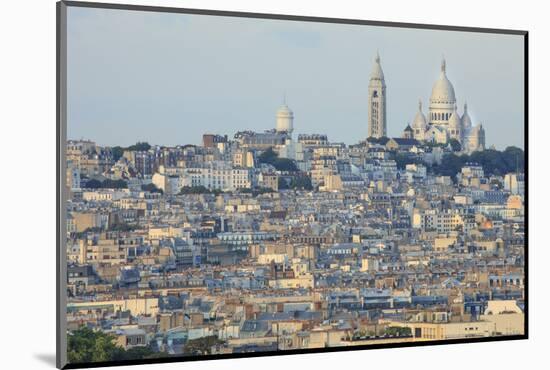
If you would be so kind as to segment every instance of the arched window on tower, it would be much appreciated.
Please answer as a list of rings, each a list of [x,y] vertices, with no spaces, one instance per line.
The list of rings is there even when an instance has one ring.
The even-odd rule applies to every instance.
[[[376,90],[374,91],[373,92],[373,97],[376,97],[374,98],[378,97],[378,94]]]

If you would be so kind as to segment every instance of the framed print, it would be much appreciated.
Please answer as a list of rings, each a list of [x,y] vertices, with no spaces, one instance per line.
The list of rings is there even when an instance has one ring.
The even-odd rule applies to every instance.
[[[527,339],[528,308],[527,31],[324,18],[64,1],[58,3],[58,53],[57,78],[58,134],[57,367],[74,368],[385,348]]]

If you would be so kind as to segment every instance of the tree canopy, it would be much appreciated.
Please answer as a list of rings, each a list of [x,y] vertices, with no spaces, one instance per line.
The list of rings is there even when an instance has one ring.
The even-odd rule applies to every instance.
[[[116,146],[110,149],[114,160],[117,161],[123,156],[124,151],[145,151],[149,150],[151,147],[150,143],[144,142],[137,142],[136,144],[126,147]]]
[[[91,179],[86,182],[86,187],[92,189],[108,188],[109,189],[117,189],[128,188],[127,182],[123,180],[116,180],[106,179],[102,181],[100,180],[95,179]]]
[[[258,161],[261,163],[269,164],[275,167],[277,170],[282,171],[294,172],[299,171],[297,167],[294,160],[289,159],[285,158],[279,158],[276,152],[271,148],[269,148],[260,155],[259,154]]]
[[[441,164],[432,166],[434,173],[438,175],[449,176],[454,177],[466,163],[476,163],[482,166],[486,175],[494,175],[501,176],[517,170],[524,171],[524,151],[516,147],[508,147],[503,151],[491,149],[475,152],[469,155],[465,154],[459,156],[453,153],[446,154],[443,158]]]
[[[414,154],[408,153],[403,153],[399,152],[395,154],[393,158],[395,161],[398,169],[403,170],[405,169],[407,164],[412,164],[419,163],[420,161]]]
[[[137,142],[137,143],[126,148],[126,150],[131,151],[148,151],[151,147],[151,145],[149,143],[145,142]]]
[[[127,232],[136,230],[138,227],[137,225],[129,224],[125,222],[116,222],[109,227],[109,231],[116,231]]]
[[[94,331],[86,327],[83,327],[72,332],[68,335],[67,350],[67,354],[69,363],[83,363],[138,359],[155,358],[166,354],[153,352],[149,347],[136,347],[126,350],[122,347],[116,344],[116,338],[114,335],[105,333],[101,331]]]
[[[238,190],[239,193],[244,194],[250,194],[254,197],[255,197],[262,194],[271,193],[275,191],[271,188],[263,187],[257,187],[255,188],[242,188]]]
[[[462,146],[458,140],[454,138],[451,138],[449,142],[453,151],[457,152],[462,150]]]
[[[398,337],[405,336],[411,336],[412,332],[410,328],[406,327],[390,327],[392,326],[385,328],[384,334],[394,336],[400,336]]]
[[[143,191],[147,191],[153,193],[158,193],[163,194],[163,190],[158,188],[157,188],[155,184],[149,183],[151,184],[146,184],[141,186],[141,188]]]
[[[219,194],[223,193],[223,191],[218,189],[209,189],[204,186],[200,185],[201,186],[185,186],[180,189],[179,195],[192,194]]]
[[[190,340],[185,344],[183,353],[186,355],[202,355],[211,354],[211,348],[216,345],[225,343],[216,336],[208,336],[204,337]]]
[[[289,179],[285,177],[279,177],[278,185],[279,189],[290,189],[309,190],[313,190],[312,182],[310,177],[306,175],[299,175],[297,176],[293,176]]]

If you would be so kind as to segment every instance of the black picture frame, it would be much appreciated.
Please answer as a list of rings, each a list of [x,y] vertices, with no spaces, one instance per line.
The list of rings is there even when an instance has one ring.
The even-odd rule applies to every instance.
[[[57,49],[56,78],[56,114],[57,135],[56,148],[56,227],[57,231],[56,236],[57,243],[56,252],[56,367],[62,369],[91,368],[98,367],[199,361],[304,354],[366,350],[386,348],[397,348],[472,343],[524,340],[529,338],[529,259],[528,234],[529,179],[528,172],[529,160],[528,131],[529,109],[529,44],[528,40],[529,32],[525,30],[499,29],[380,21],[291,15],[225,11],[214,10],[92,2],[68,1],[59,1],[56,5],[57,22],[56,27]],[[524,205],[525,209],[524,286],[524,334],[499,337],[491,337],[445,340],[433,340],[418,342],[361,345],[345,347],[330,347],[315,349],[283,350],[279,351],[212,355],[205,355],[190,357],[177,356],[157,359],[147,359],[82,363],[73,364],[67,363],[66,354],[66,263],[65,234],[66,228],[65,205],[67,198],[65,187],[66,146],[67,134],[67,11],[68,7],[123,10],[219,16],[228,17],[267,19],[338,24],[377,26],[418,29],[516,35],[523,36],[524,42],[524,120],[525,186]]]

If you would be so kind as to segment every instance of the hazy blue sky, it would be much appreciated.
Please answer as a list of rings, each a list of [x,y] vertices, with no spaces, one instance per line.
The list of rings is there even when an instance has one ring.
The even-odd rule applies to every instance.
[[[92,139],[103,145],[127,145],[140,141],[165,145],[200,143],[204,132],[233,135],[237,130],[247,129],[261,131],[275,127],[275,114],[285,92],[288,104],[295,113],[295,133],[326,133],[331,141],[355,143],[367,136],[367,87],[375,53],[379,50],[387,86],[388,136],[400,136],[407,123],[413,120],[420,97],[423,101],[426,113],[432,86],[438,77],[442,54],[447,59],[447,74],[455,88],[460,114],[466,99],[474,125],[481,121],[486,129],[486,143],[501,148],[511,145],[523,147],[524,86],[523,40],[521,36],[318,23],[80,8],[68,8],[68,137]]]

